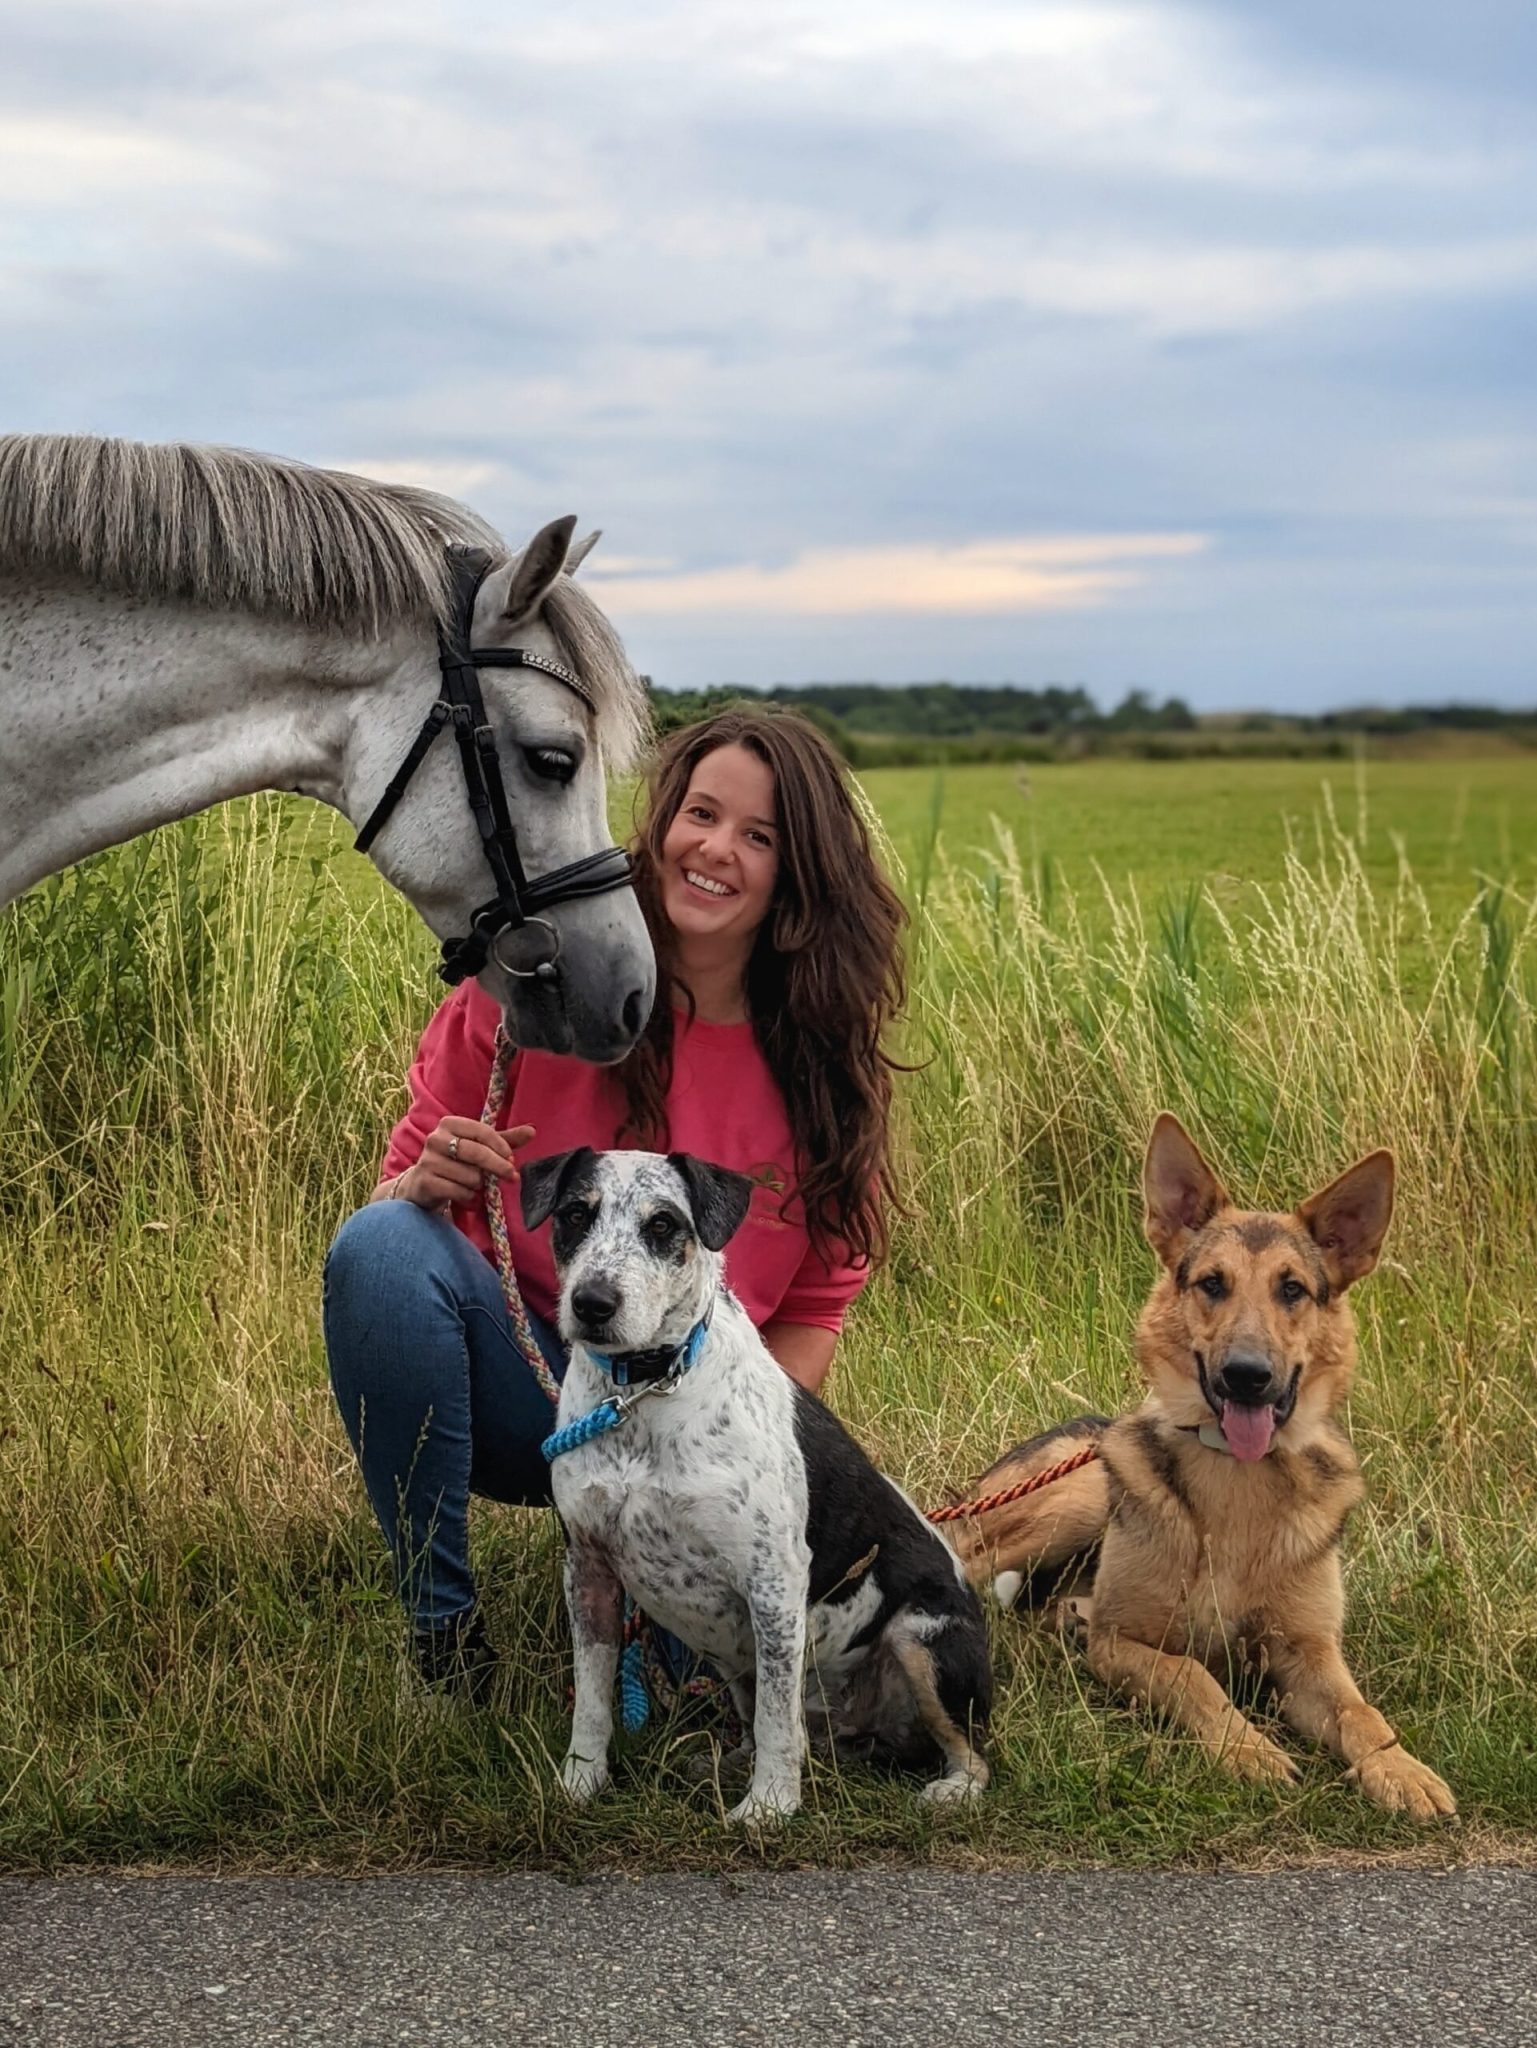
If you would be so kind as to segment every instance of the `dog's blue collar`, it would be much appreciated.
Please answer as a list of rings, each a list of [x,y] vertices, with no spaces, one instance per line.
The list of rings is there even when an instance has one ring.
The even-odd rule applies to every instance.
[[[709,1328],[710,1317],[708,1313],[695,1324],[682,1344],[670,1351],[665,1347],[647,1351],[605,1354],[588,1345],[583,1347],[596,1364],[612,1379],[616,1387],[623,1388],[631,1384],[646,1385],[679,1378],[696,1363]]]
[[[585,1346],[589,1356],[611,1377],[618,1391],[586,1414],[552,1434],[542,1442],[542,1453],[548,1463],[620,1426],[637,1403],[650,1396],[670,1393],[697,1361],[708,1333],[710,1317],[708,1313],[697,1322],[662,1372],[630,1387],[626,1361],[636,1354],[605,1355]]]

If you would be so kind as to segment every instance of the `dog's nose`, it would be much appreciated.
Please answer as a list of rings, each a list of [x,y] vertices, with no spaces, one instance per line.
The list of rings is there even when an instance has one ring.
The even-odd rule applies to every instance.
[[[606,1282],[594,1280],[583,1283],[572,1291],[572,1308],[579,1321],[589,1326],[599,1326],[611,1320],[619,1306],[618,1290]]]
[[[1224,1364],[1216,1379],[1216,1388],[1226,1397],[1241,1401],[1255,1401],[1267,1391],[1272,1379],[1271,1369],[1268,1363],[1244,1359],[1229,1359]]]

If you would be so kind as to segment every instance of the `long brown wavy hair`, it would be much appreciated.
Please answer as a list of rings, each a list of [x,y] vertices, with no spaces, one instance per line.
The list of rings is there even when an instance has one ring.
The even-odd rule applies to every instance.
[[[908,913],[876,863],[867,828],[851,796],[845,765],[824,735],[804,717],[787,709],[733,706],[669,736],[658,750],[633,848],[637,892],[656,946],[659,995],[646,1031],[619,1071],[627,1099],[625,1131],[654,1146],[668,1144],[666,1098],[672,1075],[674,1032],[673,988],[692,1000],[676,969],[673,937],[659,894],[662,846],[701,759],[720,748],[739,745],[768,765],[775,783],[779,860],[774,900],[757,934],[746,974],[746,1002],[754,1033],[783,1097],[796,1150],[797,1195],[812,1244],[829,1261],[878,1262],[888,1251],[888,1210],[903,1207],[890,1160],[888,1127],[893,1073],[899,1066],[883,1043],[907,993],[902,938]]]

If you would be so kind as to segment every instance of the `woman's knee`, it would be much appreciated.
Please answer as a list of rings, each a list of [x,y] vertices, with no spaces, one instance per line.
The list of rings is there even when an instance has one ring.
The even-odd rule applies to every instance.
[[[376,1303],[381,1293],[415,1292],[453,1258],[459,1234],[448,1219],[434,1216],[408,1201],[379,1201],[357,1210],[343,1222],[332,1243],[323,1268],[326,1297],[351,1296]]]
[[[422,1368],[459,1322],[453,1264],[459,1234],[449,1221],[431,1216],[407,1202],[382,1202],[356,1211],[340,1227],[325,1262],[322,1290],[322,1321],[333,1383],[339,1390],[376,1390],[396,1369],[397,1356],[407,1349]],[[462,1358],[462,1339],[448,1348]]]

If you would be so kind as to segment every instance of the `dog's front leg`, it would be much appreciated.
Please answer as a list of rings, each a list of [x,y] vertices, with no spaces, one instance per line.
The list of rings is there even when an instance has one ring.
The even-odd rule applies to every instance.
[[[1366,1702],[1351,1677],[1337,1644],[1329,1638],[1285,1641],[1271,1649],[1270,1673],[1279,1691],[1281,1712],[1292,1726],[1346,1759],[1365,1793],[1379,1805],[1424,1823],[1456,1813],[1456,1801],[1448,1785],[1433,1771],[1405,1750],[1382,1715]]]
[[[564,1572],[566,1596],[573,1640],[575,1700],[571,1740],[561,1771],[562,1785],[575,1800],[586,1801],[602,1790],[609,1777],[608,1755],[613,1726],[613,1697],[622,1631],[622,1586],[602,1551],[574,1535],[567,1550]]]
[[[1193,1658],[1160,1650],[1115,1630],[1095,1625],[1091,1616],[1087,1649],[1090,1665],[1102,1682],[1151,1707],[1196,1736],[1214,1759],[1241,1776],[1261,1781],[1294,1782],[1299,1774],[1285,1751],[1253,1726],[1229,1698],[1214,1676]]]
[[[754,1768],[747,1795],[727,1816],[729,1823],[763,1824],[794,1813],[800,1807],[804,1730],[803,1694],[806,1629],[805,1585],[798,1583],[789,1587],[776,1587],[772,1593],[748,1595],[756,1658],[753,1712]]]

